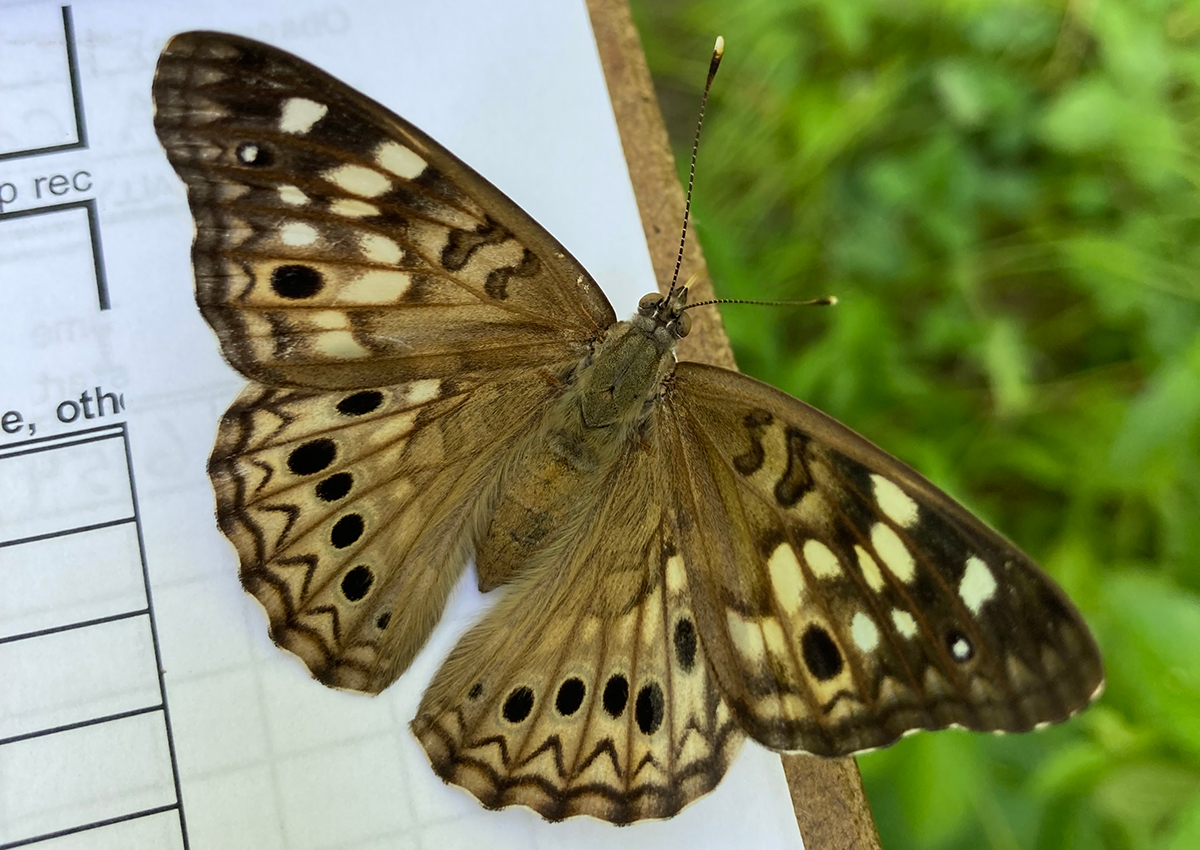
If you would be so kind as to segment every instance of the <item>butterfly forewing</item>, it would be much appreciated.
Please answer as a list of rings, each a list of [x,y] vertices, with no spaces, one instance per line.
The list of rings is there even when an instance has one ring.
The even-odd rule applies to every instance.
[[[468,558],[479,499],[492,485],[517,438],[537,427],[541,412],[562,388],[561,377],[614,318],[606,299],[578,263],[510,200],[420,131],[344,84],[290,54],[238,36],[197,32],[173,37],[160,58],[154,82],[155,128],[171,162],[186,184],[196,228],[193,250],[197,300],[231,364],[254,381],[225,416],[210,463],[221,527],[240,553],[242,581],[269,612],[273,639],[300,656],[322,682],[377,693],[403,671],[440,617],[446,595]]]
[[[693,363],[680,363],[669,395],[664,425],[679,478],[675,499],[695,523],[681,537],[698,622],[720,687],[748,733],[772,748],[839,756],[892,743],[909,730],[958,727],[1019,732],[1069,717],[1096,696],[1104,679],[1099,654],[1085,624],[1059,589],[1023,554],[910,469],[820,412],[744,375]]]
[[[572,354],[615,320],[611,307],[590,277],[563,247],[498,190],[419,130],[336,79],[290,54],[237,36],[198,32],[173,37],[161,56],[154,81],[155,128],[173,166],[186,183],[197,231],[193,250],[199,303],[231,363],[249,377],[277,385],[354,388],[523,366],[533,368]]]

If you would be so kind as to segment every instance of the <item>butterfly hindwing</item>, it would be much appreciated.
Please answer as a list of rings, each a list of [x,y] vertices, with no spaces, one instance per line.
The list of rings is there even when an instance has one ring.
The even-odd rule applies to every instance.
[[[225,357],[243,374],[268,384],[335,388],[374,387],[473,372],[540,366],[574,352],[616,320],[611,308],[591,278],[560,244],[502,193],[417,128],[319,69],[283,51],[233,35],[195,32],[174,36],[160,58],[153,87],[156,130],[174,168],[185,181],[196,227],[193,255],[200,308],[219,336]]]
[[[677,475],[678,509],[694,519],[681,536],[700,633],[722,692],[748,734],[771,748],[837,756],[886,745],[911,730],[958,726],[978,730],[1023,731],[1064,719],[1096,697],[1103,680],[1099,654],[1085,624],[1061,591],[1022,553],[910,469],[824,414],[750,377],[694,363],[680,363],[667,399],[664,426]]]
[[[507,452],[537,422],[538,412],[554,389],[540,374],[512,375],[502,384],[465,375],[455,380],[426,379],[404,385],[345,391],[270,388],[251,383],[223,418],[208,469],[216,492],[218,524],[240,554],[242,583],[266,607],[274,640],[300,657],[319,680],[336,687],[378,693],[404,671],[440,617],[447,596],[467,560],[480,497],[497,478]]]
[[[674,520],[645,497],[656,492],[660,458],[650,445],[634,447],[589,503],[589,525],[562,547],[544,555],[504,591],[496,607],[462,639],[436,675],[422,702],[412,726],[440,776],[471,791],[488,807],[522,804],[553,820],[582,813],[617,823],[667,817],[716,786],[745,738],[717,689],[696,633],[686,571],[677,546]]]

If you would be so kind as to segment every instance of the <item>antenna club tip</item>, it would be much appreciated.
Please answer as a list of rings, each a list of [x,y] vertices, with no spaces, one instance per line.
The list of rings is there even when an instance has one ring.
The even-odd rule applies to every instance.
[[[839,299],[833,295],[829,295],[826,300],[828,306],[834,306],[839,303]]]
[[[725,44],[723,36],[717,36],[715,43],[713,53],[715,58],[720,59],[723,55]]]

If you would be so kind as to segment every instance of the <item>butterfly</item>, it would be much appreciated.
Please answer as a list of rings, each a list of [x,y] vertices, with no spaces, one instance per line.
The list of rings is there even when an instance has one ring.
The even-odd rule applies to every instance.
[[[372,100],[292,54],[234,35],[190,31],[169,40],[153,82],[156,132],[186,190],[195,223],[193,257],[197,302],[227,361],[250,381],[221,420],[209,464],[220,528],[238,551],[242,584],[267,610],[271,637],[328,686],[378,694],[404,672],[439,620],[451,589],[473,559],[481,590],[503,589],[494,607],[462,637],[429,684],[411,726],[437,774],[493,808],[522,804],[550,820],[585,814],[616,823],[668,817],[716,786],[747,737],[773,749],[839,757],[890,744],[914,730],[953,727],[1016,733],[1066,719],[1098,696],[1104,682],[1100,654],[1087,626],[1062,591],[1021,552],[910,468],[825,414],[736,371],[675,359],[676,343],[690,332],[686,287],[644,296],[631,320],[621,322],[589,273],[523,210],[436,141]]]

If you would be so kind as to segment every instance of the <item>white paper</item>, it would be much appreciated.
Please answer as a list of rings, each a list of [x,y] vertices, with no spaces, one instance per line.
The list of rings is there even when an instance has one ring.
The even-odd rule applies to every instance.
[[[407,727],[422,692],[445,653],[486,603],[464,576],[437,631],[408,673],[374,699],[328,690],[268,639],[263,611],[239,586],[235,554],[216,528],[205,464],[218,418],[244,381],[225,364],[193,301],[189,251],[192,227],[183,189],[156,142],[151,122],[150,85],[156,57],[170,34],[190,29],[218,29],[255,37],[297,53],[415,122],[495,183],[566,244],[602,285],[620,315],[655,283],[586,10],[582,2],[426,2],[339,4],[270,0],[182,4],[95,1],[72,6],[79,97],[73,97],[62,8],[52,3],[0,3],[0,671],[0,848],[407,848],[799,846],[799,839],[778,757],[749,744],[716,791],[669,821],[620,828],[584,818],[551,825],[526,809],[487,812],[468,794],[437,779]],[[87,146],[79,144],[79,107]]]

